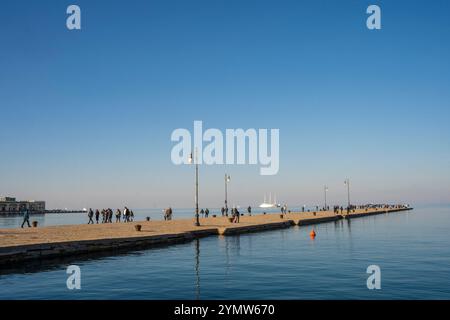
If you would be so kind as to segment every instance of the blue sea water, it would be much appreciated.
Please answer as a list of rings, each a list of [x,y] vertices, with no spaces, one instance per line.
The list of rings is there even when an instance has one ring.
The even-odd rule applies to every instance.
[[[24,269],[0,271],[0,299],[450,299],[450,207],[429,207],[406,212],[388,214],[302,227],[225,237],[209,237],[181,244],[100,258],[75,258],[50,266],[31,267]],[[81,290],[69,290],[66,285],[66,267],[76,263],[81,269]],[[369,276],[366,272],[368,265],[378,265],[381,270],[381,290],[369,290],[366,283]],[[309,232],[314,227],[318,236],[313,240],[309,238]]]

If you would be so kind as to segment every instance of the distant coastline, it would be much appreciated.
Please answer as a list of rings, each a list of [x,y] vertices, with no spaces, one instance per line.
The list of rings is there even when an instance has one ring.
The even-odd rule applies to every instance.
[[[36,211],[31,211],[30,213],[31,215],[54,214],[60,214],[79,213],[84,213],[85,211],[81,209],[79,210],[74,210],[56,209],[50,209],[52,210]],[[24,214],[21,212],[0,212],[0,216],[16,216]]]

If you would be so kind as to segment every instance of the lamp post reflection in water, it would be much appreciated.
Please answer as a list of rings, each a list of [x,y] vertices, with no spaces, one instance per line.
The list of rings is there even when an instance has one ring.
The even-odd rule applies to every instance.
[[[200,241],[201,240],[197,239],[195,241],[195,262],[196,282],[196,300],[199,300],[200,298],[200,272],[199,267],[200,261],[199,257],[200,253]]]
[[[351,219],[346,219],[347,221],[347,226],[349,234],[351,234]]]

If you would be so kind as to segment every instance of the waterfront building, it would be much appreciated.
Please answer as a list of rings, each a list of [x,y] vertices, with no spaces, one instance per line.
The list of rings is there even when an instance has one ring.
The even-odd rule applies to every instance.
[[[45,201],[37,201],[33,200],[27,201],[18,201],[13,197],[0,197],[0,214],[10,214],[19,213],[25,210],[28,210],[33,213],[41,213],[45,212]]]

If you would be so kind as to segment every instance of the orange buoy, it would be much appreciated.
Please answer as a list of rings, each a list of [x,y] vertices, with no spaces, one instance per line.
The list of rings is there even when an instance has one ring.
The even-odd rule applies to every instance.
[[[315,238],[316,236],[316,234],[314,230],[315,229],[311,230],[310,235],[311,238]]]

